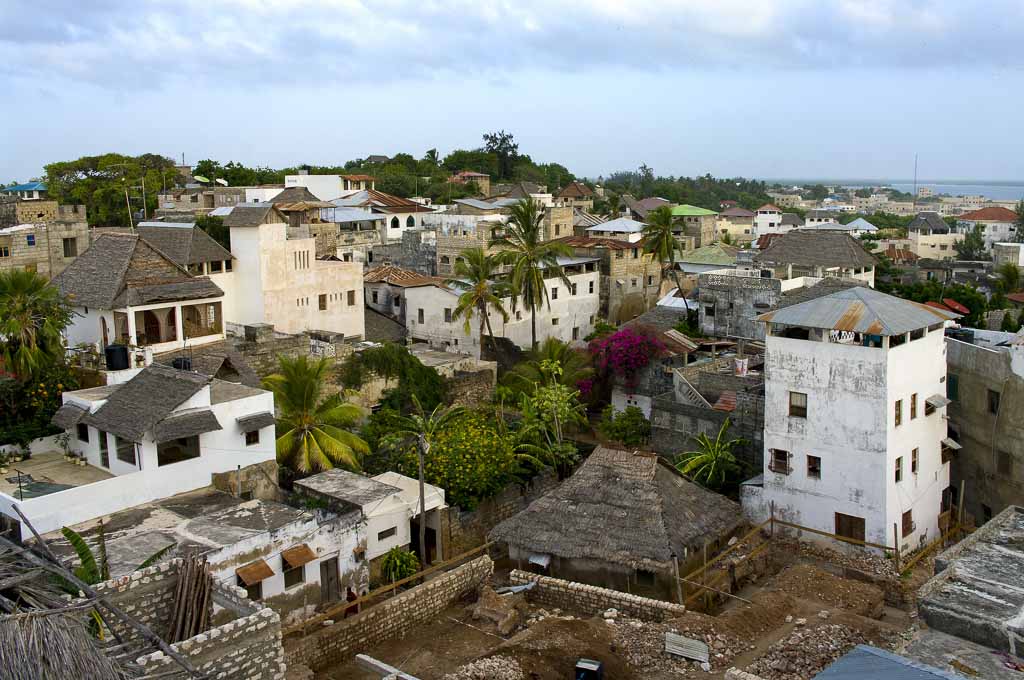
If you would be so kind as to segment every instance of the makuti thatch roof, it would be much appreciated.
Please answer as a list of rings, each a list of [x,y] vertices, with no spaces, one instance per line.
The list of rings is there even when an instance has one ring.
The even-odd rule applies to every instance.
[[[670,569],[673,552],[682,561],[709,540],[714,540],[732,531],[743,522],[740,505],[687,480],[658,455],[598,447],[569,479],[513,517],[497,525],[489,534],[489,538],[532,553],[604,561],[652,571]]]

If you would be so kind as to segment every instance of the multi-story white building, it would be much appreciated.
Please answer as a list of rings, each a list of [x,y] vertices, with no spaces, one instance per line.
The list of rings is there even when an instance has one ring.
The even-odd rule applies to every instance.
[[[946,374],[944,328],[956,314],[883,294],[868,287],[854,287],[758,316],[766,326],[765,357],[764,469],[762,486],[747,482],[742,493],[745,511],[751,516],[764,518],[773,504],[775,516],[801,525],[859,540],[911,550],[937,537],[949,485],[949,469],[942,449],[948,445],[945,414]]]
[[[957,219],[957,225],[960,232],[965,235],[972,232],[976,226],[981,226],[986,249],[991,250],[996,243],[1015,240],[1016,234],[1016,222],[1018,217],[1015,211],[1006,208],[998,207],[986,207],[961,214]]]
[[[770,233],[781,233],[782,213],[781,209],[774,205],[769,203],[761,206],[757,209],[754,220],[754,235],[755,237]]]

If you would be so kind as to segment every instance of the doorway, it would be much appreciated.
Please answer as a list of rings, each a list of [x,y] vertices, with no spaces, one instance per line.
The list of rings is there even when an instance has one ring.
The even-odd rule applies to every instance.
[[[333,557],[323,560],[320,564],[321,604],[327,604],[338,600],[340,596],[340,586],[339,563],[337,557]]]
[[[429,520],[426,528],[425,537],[427,550],[425,556],[426,560],[426,564],[432,564],[438,559],[437,542],[437,533],[435,529],[429,526]],[[411,534],[410,545],[410,550],[419,557],[419,517],[415,517],[410,520],[410,530]]]

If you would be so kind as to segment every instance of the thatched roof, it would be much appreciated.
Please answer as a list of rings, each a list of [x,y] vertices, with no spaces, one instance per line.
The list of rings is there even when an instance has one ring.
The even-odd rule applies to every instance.
[[[664,570],[670,568],[673,552],[681,559],[701,547],[705,540],[718,539],[743,523],[739,504],[688,481],[658,455],[598,447],[569,479],[513,517],[497,525],[489,534],[489,538],[532,553],[548,554],[564,558],[582,558],[615,563],[645,570]]]

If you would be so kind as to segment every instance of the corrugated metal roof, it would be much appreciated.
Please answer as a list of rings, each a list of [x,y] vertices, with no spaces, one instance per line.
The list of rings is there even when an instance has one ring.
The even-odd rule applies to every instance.
[[[717,212],[700,207],[688,204],[684,204],[672,208],[671,212],[673,216],[704,216],[717,215]]]
[[[758,316],[756,320],[801,327],[848,331],[887,336],[897,335],[955,318],[959,315],[922,304],[888,295],[867,287],[857,286],[809,301],[783,308]]]
[[[618,218],[589,228],[585,231],[629,233],[638,233],[643,231],[645,224],[628,218]]]
[[[7,187],[0,190],[6,193],[33,191],[46,191],[47,187],[45,183],[40,181],[35,181]]]
[[[816,676],[816,680],[864,680],[868,678],[875,680],[934,680],[938,679],[962,680],[961,676],[919,663],[877,648],[865,645],[859,645],[829,666]]]

